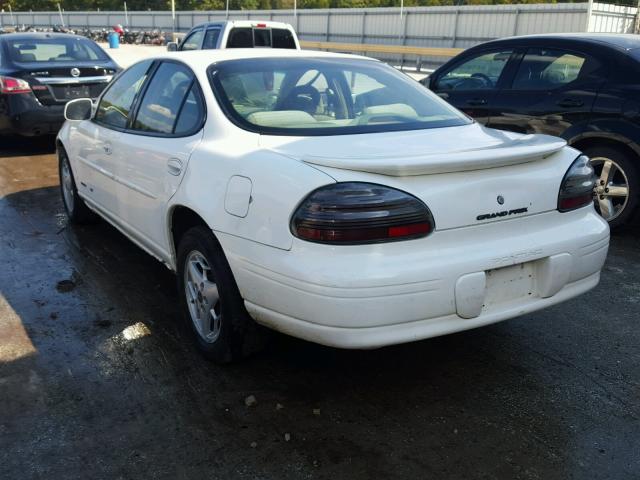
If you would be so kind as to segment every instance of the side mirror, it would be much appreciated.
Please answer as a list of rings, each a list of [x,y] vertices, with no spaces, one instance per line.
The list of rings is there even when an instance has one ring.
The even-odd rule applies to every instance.
[[[178,43],[176,42],[169,42],[167,45],[167,51],[174,52],[178,50]]]
[[[64,110],[64,115],[66,119],[72,121],[76,121],[87,120],[91,118],[92,113],[93,103],[91,99],[85,98],[81,98],[72,100],[66,103]]]

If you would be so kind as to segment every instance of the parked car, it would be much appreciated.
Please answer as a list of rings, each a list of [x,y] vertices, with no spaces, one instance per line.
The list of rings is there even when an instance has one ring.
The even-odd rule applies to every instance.
[[[220,363],[240,358],[256,344],[256,323],[321,344],[346,348],[370,348],[416,340],[486,325],[547,307],[586,292],[597,284],[609,244],[609,227],[593,208],[591,196],[595,178],[587,158],[556,137],[505,132],[482,127],[399,71],[378,61],[354,56],[295,50],[224,50],[213,52],[185,52],[136,63],[114,80],[95,105],[89,100],[73,100],[66,106],[67,121],[57,138],[63,204],[71,222],[85,222],[94,211],[113,224],[137,244],[176,272],[182,309],[202,352]]]
[[[488,42],[467,50],[448,62],[422,82],[452,104],[480,122],[490,127],[522,133],[544,133],[561,137],[590,157],[599,179],[594,195],[596,208],[613,228],[635,221],[639,213],[640,193],[640,100],[636,81],[640,74],[640,37],[635,35],[589,34],[556,34],[516,37]]]
[[[88,97],[97,98],[120,67],[94,42],[81,36],[52,33],[11,33],[0,36],[0,135],[20,135],[27,136],[55,134],[64,123],[64,105],[71,99]]]
[[[268,21],[235,21],[211,22],[197,25],[188,32],[180,43],[174,42],[167,43],[167,51],[178,51],[235,48],[267,48],[300,49],[299,42],[296,33],[290,24]]]

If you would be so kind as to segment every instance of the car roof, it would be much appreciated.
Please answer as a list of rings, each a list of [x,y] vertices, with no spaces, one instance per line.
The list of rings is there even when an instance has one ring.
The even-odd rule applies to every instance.
[[[197,50],[174,52],[167,52],[144,60],[153,60],[168,59],[179,60],[191,67],[195,71],[202,70],[208,68],[211,64],[222,61],[241,59],[278,58],[311,58],[358,59],[377,62],[377,60],[367,57],[355,55],[309,50],[286,49],[270,48],[229,48],[227,49]]]
[[[27,40],[44,40],[54,38],[72,38],[86,40],[90,40],[80,35],[64,33],[46,32],[20,32],[18,33],[7,33],[0,35],[0,41],[6,40],[10,40],[12,41],[16,40],[20,41]]]
[[[622,50],[631,50],[640,48],[640,35],[628,34],[594,33],[562,33],[558,34],[540,34],[509,37],[491,41],[481,45],[514,44],[524,44],[538,40],[560,42],[577,42],[606,45]]]
[[[265,20],[229,20],[225,21],[221,21],[205,22],[194,26],[193,29],[198,28],[213,26],[222,26],[229,25],[237,27],[253,27],[259,24],[265,26],[262,28],[286,28],[284,29],[292,28],[290,24],[281,22]]]

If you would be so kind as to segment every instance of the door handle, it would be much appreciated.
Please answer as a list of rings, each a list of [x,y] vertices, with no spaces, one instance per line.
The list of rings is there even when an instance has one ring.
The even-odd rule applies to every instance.
[[[103,145],[103,149],[105,153],[105,154],[110,155],[112,154],[112,147],[110,143],[104,143]]]
[[[167,163],[167,165],[168,173],[174,176],[178,176],[181,174],[183,166],[182,162],[179,159],[175,158],[171,158]]]
[[[574,108],[583,106],[583,101],[567,98],[557,102],[557,106],[569,108]]]
[[[485,105],[487,104],[487,100],[486,99],[478,98],[473,98],[475,99],[471,99],[466,102],[468,105],[475,106]]]

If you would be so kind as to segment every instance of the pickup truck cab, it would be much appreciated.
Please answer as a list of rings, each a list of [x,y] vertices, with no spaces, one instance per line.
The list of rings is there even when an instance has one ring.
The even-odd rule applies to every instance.
[[[167,47],[167,51],[178,51],[233,48],[270,48],[301,49],[296,33],[290,24],[268,21],[245,21],[233,21],[213,22],[201,24],[194,27],[187,33],[181,42],[170,42]]]

